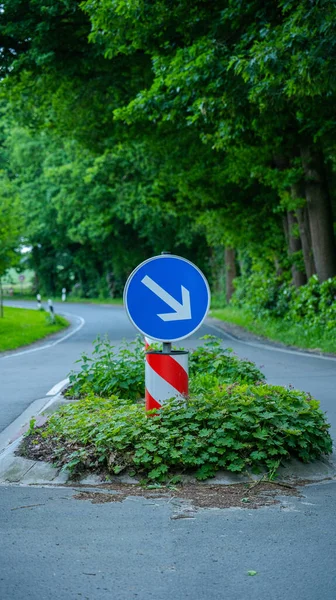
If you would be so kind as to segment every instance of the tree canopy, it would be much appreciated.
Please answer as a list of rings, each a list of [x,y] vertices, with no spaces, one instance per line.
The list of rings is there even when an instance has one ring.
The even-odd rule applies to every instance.
[[[0,24],[3,116],[4,145],[7,161],[1,206],[5,212],[5,196],[10,198],[11,211],[26,215],[20,233],[32,247],[31,261],[42,287],[52,292],[77,285],[85,295],[120,293],[127,274],[142,259],[166,249],[196,261],[218,290],[223,266],[227,267],[227,280],[236,273],[244,275],[257,266],[299,287],[316,272],[321,283],[336,275],[336,253],[334,229],[335,102],[336,84],[336,6],[331,0],[305,0],[299,3],[286,0],[226,2],[147,0],[90,0],[82,3],[75,0],[4,0]],[[12,239],[19,236],[14,227]]]

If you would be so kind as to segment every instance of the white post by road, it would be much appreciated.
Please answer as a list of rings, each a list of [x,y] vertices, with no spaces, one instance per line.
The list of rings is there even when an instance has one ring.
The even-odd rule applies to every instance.
[[[48,303],[50,314],[51,320],[53,324],[55,321],[55,317],[53,303],[51,299],[48,299]]]
[[[66,288],[62,288],[62,302],[65,302],[66,300]]]
[[[42,306],[41,303],[41,295],[39,294],[38,293],[36,297],[37,299],[37,309],[40,310]]]

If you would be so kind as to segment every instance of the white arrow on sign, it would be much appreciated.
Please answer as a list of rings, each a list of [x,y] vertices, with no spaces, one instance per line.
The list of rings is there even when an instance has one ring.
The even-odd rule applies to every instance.
[[[172,308],[176,312],[160,314],[156,315],[164,321],[186,320],[192,318],[191,314],[190,295],[189,291],[185,287],[181,285],[182,299],[182,304],[174,298],[159,285],[148,276],[147,275],[140,281],[156,295]]]

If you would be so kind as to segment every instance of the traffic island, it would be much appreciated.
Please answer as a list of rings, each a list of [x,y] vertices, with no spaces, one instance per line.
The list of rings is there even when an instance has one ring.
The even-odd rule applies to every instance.
[[[16,445],[14,461],[21,461],[19,471],[13,471],[13,464],[7,464],[7,474],[0,464],[0,481],[20,482],[26,484],[42,483],[101,486],[108,483],[164,489],[177,486],[196,485],[203,481],[208,485],[242,485],[247,487],[265,485],[271,490],[277,485],[294,486],[298,483],[336,477],[335,464],[327,458],[332,449],[329,427],[317,401],[304,392],[266,384],[262,374],[252,362],[241,360],[222,346],[220,340],[207,336],[202,345],[189,354],[189,398],[178,397],[165,402],[161,408],[146,412],[144,394],[144,356],[143,339],[126,345],[116,353],[107,340],[96,341],[93,356],[83,355],[79,372],[70,374],[70,383],[64,395],[59,398],[47,420],[36,422],[32,420],[24,438]]]
[[[310,463],[326,456],[332,452],[332,444],[324,414],[320,411],[318,402],[302,392],[264,384],[254,385],[231,385],[217,386],[190,396],[187,401],[172,399],[158,410],[145,412],[143,403],[113,397],[108,399],[92,396],[64,406],[54,413],[44,425],[29,432],[20,446],[20,454],[30,459],[49,461],[66,470],[75,478],[83,473],[96,473],[106,478],[123,472],[147,483],[179,483],[182,474],[188,474],[199,480],[205,480],[215,476],[221,470],[239,474],[267,474],[267,478],[274,479],[280,466],[293,458],[303,463]]]

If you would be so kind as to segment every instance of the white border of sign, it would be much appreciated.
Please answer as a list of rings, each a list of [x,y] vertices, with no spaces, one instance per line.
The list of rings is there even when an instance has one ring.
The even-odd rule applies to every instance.
[[[160,254],[144,261],[135,268],[129,276],[126,282],[123,295],[124,306],[129,319],[136,329],[146,336],[150,336],[154,341],[163,342],[173,342],[188,338],[190,336],[201,327],[209,311],[211,299],[211,292],[206,278],[200,269],[193,263],[187,259],[184,258],[177,255],[169,254]],[[166,258],[174,258],[186,262],[199,272],[205,284],[208,294],[208,301],[206,310],[203,318],[199,324],[190,332],[186,335],[176,338],[171,338],[167,339],[157,338],[145,331],[139,328],[133,320],[129,312],[127,301],[127,297],[128,289],[132,279],[139,269],[144,265],[158,259],[164,259]]]

